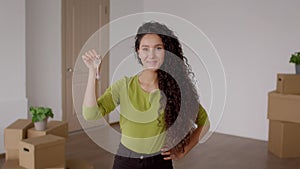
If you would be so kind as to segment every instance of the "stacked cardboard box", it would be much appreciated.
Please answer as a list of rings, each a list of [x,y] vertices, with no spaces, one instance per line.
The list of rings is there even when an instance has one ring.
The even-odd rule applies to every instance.
[[[6,161],[2,169],[69,169],[93,169],[93,166],[89,164],[85,161],[80,159],[65,159],[65,141],[68,136],[68,123],[61,121],[52,121],[48,122],[46,131],[38,131],[34,129],[33,124],[30,119],[20,119],[9,125],[5,130],[5,137]]]
[[[66,122],[56,121],[50,121],[46,131],[37,131],[33,130],[33,124],[30,119],[18,119],[13,123],[6,128],[4,132],[4,144],[6,152],[6,161],[2,169],[14,169],[18,168],[23,169],[44,169],[47,167],[51,167],[61,165],[64,169],[66,165],[65,152],[65,139],[68,134],[68,128]],[[33,138],[28,138],[28,134],[29,130],[31,133]]]
[[[299,95],[300,93],[300,75],[294,74],[278,74],[277,77],[277,90],[279,93],[286,94],[294,94]]]
[[[19,141],[23,140],[23,139],[27,138],[27,129],[33,127],[33,122],[32,124],[31,120],[25,119],[20,119],[18,120],[17,120],[6,128],[5,127],[4,134],[4,142],[6,153],[6,160],[18,160],[19,158],[19,149],[18,144],[19,146]]]
[[[37,137],[30,138],[20,141],[19,146],[19,165],[25,168],[30,169],[44,169],[47,167],[51,167],[59,165],[65,166],[65,138],[53,135],[49,134],[51,135],[48,135]]]
[[[281,158],[300,157],[300,75],[292,74],[277,74],[277,84],[276,91],[269,92],[268,97],[268,109],[269,129],[269,143],[268,145],[269,151]]]
[[[35,137],[42,136],[50,134],[66,138],[67,140],[68,134],[68,124],[67,122],[59,121],[49,121],[47,125],[47,129],[43,131],[34,130],[36,129],[33,127],[27,130],[27,137],[30,138]]]

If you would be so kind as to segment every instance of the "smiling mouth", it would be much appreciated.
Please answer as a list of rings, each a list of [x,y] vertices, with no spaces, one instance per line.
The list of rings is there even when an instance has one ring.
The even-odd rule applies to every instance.
[[[151,65],[157,64],[157,61],[148,61],[147,63]]]

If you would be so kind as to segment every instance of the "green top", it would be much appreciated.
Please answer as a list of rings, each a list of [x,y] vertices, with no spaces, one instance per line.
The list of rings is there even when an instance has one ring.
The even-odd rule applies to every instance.
[[[100,98],[97,99],[98,107],[87,107],[83,106],[83,115],[86,120],[96,120],[108,114],[112,111],[120,104],[120,126],[122,135],[121,139],[121,143],[128,148],[136,152],[148,154],[158,152],[163,146],[165,137],[163,115],[163,110],[159,113],[158,113],[160,106],[159,99],[160,101],[160,89],[150,93],[144,91],[139,84],[137,75],[129,78],[125,77],[111,85]],[[199,112],[195,123],[199,126],[203,126],[208,118],[205,109],[199,104]]]

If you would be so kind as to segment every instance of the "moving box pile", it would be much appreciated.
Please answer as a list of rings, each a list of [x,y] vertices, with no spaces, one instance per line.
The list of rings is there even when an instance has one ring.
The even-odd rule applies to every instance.
[[[268,147],[270,152],[281,158],[285,158],[300,157],[300,75],[292,74],[277,74],[277,84],[276,91],[272,91],[268,93],[268,109],[269,129],[269,142]]]
[[[6,153],[6,161],[2,169],[80,169],[93,169],[93,166],[82,160],[78,159],[66,159],[65,146],[66,148],[66,140],[68,136],[68,123],[63,121],[52,121],[48,122],[47,129],[44,131],[38,131],[34,129],[33,124],[30,119],[18,119],[13,123],[6,128],[5,127],[4,141]]]

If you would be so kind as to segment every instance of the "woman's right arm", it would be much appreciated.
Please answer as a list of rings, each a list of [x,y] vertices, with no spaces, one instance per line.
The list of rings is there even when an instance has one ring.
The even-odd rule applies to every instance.
[[[90,69],[89,72],[88,80],[86,89],[84,97],[83,105],[87,107],[92,107],[97,106],[96,96],[95,92],[96,93],[95,87],[96,85],[95,76],[96,78],[96,71]]]
[[[98,112],[98,107],[97,103],[95,85],[96,87],[96,74],[97,68],[95,64],[94,63],[96,59],[100,59],[95,50],[91,50],[82,55],[82,58],[86,66],[88,67],[89,71],[88,80],[86,89],[84,97],[83,106],[83,115],[86,120],[92,120],[97,118],[100,114],[99,110]]]

